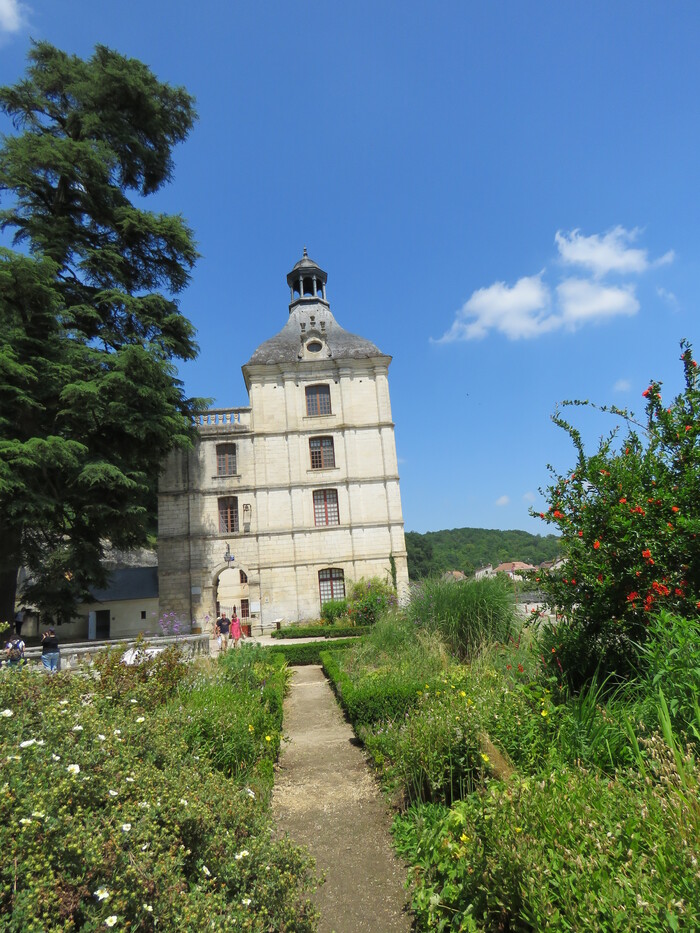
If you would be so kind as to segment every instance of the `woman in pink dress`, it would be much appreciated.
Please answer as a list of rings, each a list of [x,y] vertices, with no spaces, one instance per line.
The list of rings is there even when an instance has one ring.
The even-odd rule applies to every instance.
[[[237,615],[236,607],[234,605],[232,612],[231,623],[230,627],[231,631],[231,637],[234,642],[234,647],[238,648],[242,633],[240,620]]]

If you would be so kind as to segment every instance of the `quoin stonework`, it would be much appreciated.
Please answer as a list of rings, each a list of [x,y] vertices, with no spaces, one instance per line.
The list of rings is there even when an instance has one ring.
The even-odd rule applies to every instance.
[[[327,274],[305,254],[286,277],[291,297],[288,320],[279,333],[259,346],[242,370],[249,397],[249,406],[206,411],[197,418],[197,441],[193,450],[172,452],[164,467],[159,486],[158,568],[160,609],[202,623],[222,608],[250,619],[255,631],[278,622],[318,618],[324,601],[345,596],[351,583],[370,576],[392,580],[392,562],[400,601],[407,597],[408,579],[397,461],[388,382],[389,357],[368,340],[349,333],[336,322],[326,296]]]

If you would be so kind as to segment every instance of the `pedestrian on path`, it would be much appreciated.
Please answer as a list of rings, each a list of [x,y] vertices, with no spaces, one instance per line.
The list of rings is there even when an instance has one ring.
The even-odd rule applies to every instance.
[[[231,638],[233,639],[235,648],[239,647],[242,632],[241,623],[237,615],[237,610],[235,604],[232,611],[231,626]]]
[[[49,628],[42,636],[42,663],[45,668],[52,673],[60,670],[60,651],[58,642],[54,628]]]
[[[228,647],[230,626],[230,622],[224,610],[217,622],[217,628],[218,642],[220,651],[225,652]]]

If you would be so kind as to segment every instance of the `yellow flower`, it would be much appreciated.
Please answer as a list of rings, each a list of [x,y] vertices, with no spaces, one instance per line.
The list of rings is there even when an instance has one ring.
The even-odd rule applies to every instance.
[[[487,754],[481,753],[481,757],[484,763],[489,763],[489,758]]]
[[[461,834],[460,839],[463,843],[465,843],[469,841],[469,837],[464,833]]]
[[[548,714],[546,710],[543,709],[541,712],[541,716],[546,718]]]
[[[463,690],[460,691],[460,696],[462,697],[466,697],[466,692]]]
[[[250,733],[252,733],[254,732],[254,728],[252,724],[249,724],[248,729]]]
[[[269,742],[271,741],[271,737],[270,735],[266,735],[265,738],[266,741]]]
[[[516,834],[518,834],[522,832],[522,827],[516,827],[515,830]]]

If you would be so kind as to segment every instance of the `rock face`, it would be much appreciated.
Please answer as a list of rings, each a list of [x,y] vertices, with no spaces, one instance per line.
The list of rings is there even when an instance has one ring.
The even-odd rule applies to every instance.
[[[286,277],[292,295],[287,322],[277,335],[262,344],[242,368],[250,403],[247,407],[211,410],[198,416],[198,440],[193,450],[174,452],[164,465],[159,488],[159,590],[161,611],[176,611],[181,618],[203,620],[235,605],[240,616],[263,628],[280,619],[293,621],[318,618],[323,601],[344,596],[351,582],[364,577],[391,579],[393,557],[399,598],[407,598],[408,578],[398,470],[387,373],[391,359],[372,343],[343,329],[335,320],[326,297],[326,274],[306,254]],[[225,593],[219,578],[229,569],[237,571],[237,581],[226,574]]]

